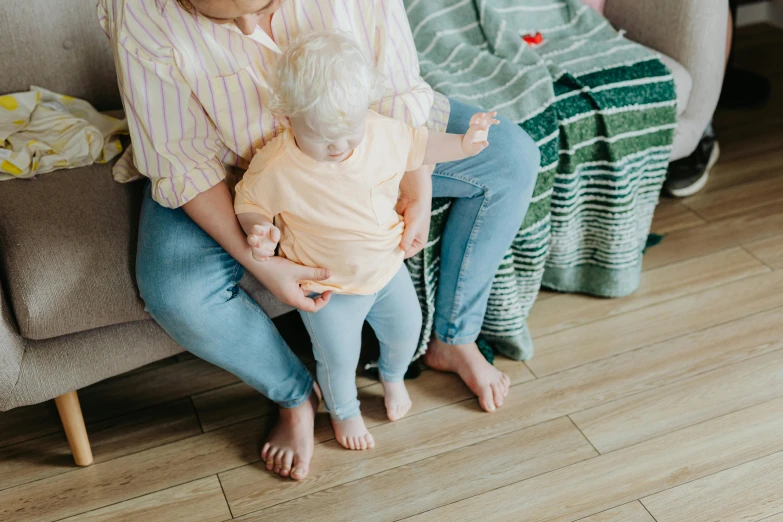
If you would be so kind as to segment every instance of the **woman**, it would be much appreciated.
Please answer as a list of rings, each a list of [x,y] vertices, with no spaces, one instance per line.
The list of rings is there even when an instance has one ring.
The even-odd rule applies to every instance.
[[[307,475],[313,450],[313,420],[318,401],[310,374],[291,351],[259,307],[236,285],[247,269],[280,300],[308,312],[327,306],[330,295],[312,301],[303,294],[298,281],[328,279],[330,267],[306,268],[276,257],[264,263],[254,262],[251,249],[235,217],[223,165],[246,167],[254,151],[276,134],[280,124],[264,106],[270,69],[280,48],[304,31],[338,29],[351,33],[388,78],[386,93],[372,108],[413,125],[427,125],[463,134],[476,108],[445,100],[420,78],[418,60],[401,0],[100,0],[98,17],[113,45],[119,82],[130,127],[136,168],[150,180],[142,208],[137,259],[137,283],[150,315],[185,349],[233,373],[281,406],[280,417],[261,453],[269,470],[300,480]],[[494,128],[490,148],[479,158],[439,165],[433,174],[433,196],[455,198],[444,233],[435,333],[425,361],[435,369],[458,373],[489,412],[500,406],[508,393],[509,378],[487,363],[475,344],[482,323],[493,275],[522,221],[530,199],[539,162],[538,148],[521,129],[507,120]],[[422,249],[428,236],[430,195],[416,186],[403,186],[399,207],[406,225],[402,246],[409,257]]]

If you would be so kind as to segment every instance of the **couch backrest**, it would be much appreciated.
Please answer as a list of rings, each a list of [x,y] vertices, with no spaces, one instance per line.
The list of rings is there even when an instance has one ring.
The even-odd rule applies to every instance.
[[[56,92],[85,99],[101,110],[117,109],[121,107],[112,52],[108,40],[97,22],[95,0],[0,0],[0,94],[29,90],[29,85],[37,85]]]

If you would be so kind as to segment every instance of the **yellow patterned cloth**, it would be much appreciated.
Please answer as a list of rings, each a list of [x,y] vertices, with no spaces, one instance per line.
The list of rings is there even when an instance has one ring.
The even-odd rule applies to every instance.
[[[95,162],[102,163],[109,161],[122,151],[119,135],[128,133],[127,121],[101,114],[86,101],[55,93],[42,88],[33,86],[30,91],[0,96],[0,181],[17,178],[30,178],[36,175],[59,169],[81,167]]]

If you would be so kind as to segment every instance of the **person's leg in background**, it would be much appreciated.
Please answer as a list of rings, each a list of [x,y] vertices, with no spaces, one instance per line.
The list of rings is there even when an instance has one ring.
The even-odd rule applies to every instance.
[[[694,152],[689,156],[671,163],[664,186],[664,192],[673,197],[687,197],[697,193],[706,185],[711,170],[718,161],[720,154],[720,149],[711,121]],[[726,72],[719,102],[719,107],[728,109],[748,107],[765,102],[769,98],[770,88],[768,80],[753,72],[736,69],[732,65],[734,36],[736,25],[737,5],[735,0],[730,0],[730,10],[727,28],[726,51]]]
[[[464,160],[439,164],[433,174],[433,196],[454,198],[441,241],[440,279],[436,298],[434,336],[425,355],[425,362],[433,369],[457,373],[478,397],[482,409],[491,411],[502,405],[509,391],[510,379],[488,363],[478,349],[476,342],[482,326],[494,275],[521,225],[528,208],[539,169],[540,155],[537,145],[518,125],[501,117],[501,123],[491,128],[489,134],[489,147],[479,155]],[[480,109],[452,100],[447,132],[464,133],[469,126],[469,118]]]
[[[417,347],[421,330],[422,318],[418,298],[407,268],[403,265],[393,279],[380,291],[367,317],[367,321],[373,329],[380,345],[379,374],[384,390],[384,400],[388,418],[393,421],[400,419],[407,413],[412,404],[403,380]]]
[[[331,417],[336,439],[345,449],[362,450],[374,447],[374,439],[367,429],[361,414],[356,385],[356,373],[361,351],[361,332],[364,321],[373,305],[377,294],[369,295],[355,295],[333,294],[329,304],[316,313],[299,311],[303,321],[310,336],[317,365],[317,378],[323,393],[326,405]]]
[[[318,402],[313,390],[312,376],[278,333],[276,327],[260,308],[238,285],[244,269],[180,209],[164,208],[152,200],[148,183],[142,205],[139,232],[136,272],[138,286],[147,311],[176,342],[195,355],[232,373],[267,397],[281,406],[280,418],[261,454],[270,470],[299,480],[307,475],[313,451],[313,417]]]

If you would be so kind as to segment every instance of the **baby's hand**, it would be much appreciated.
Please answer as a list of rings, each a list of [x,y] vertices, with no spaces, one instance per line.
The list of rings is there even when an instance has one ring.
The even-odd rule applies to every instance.
[[[488,130],[493,125],[500,124],[499,120],[495,119],[497,112],[481,112],[473,115],[470,121],[470,127],[464,136],[462,142],[462,148],[464,153],[469,157],[475,156],[488,147]]]
[[[275,255],[275,250],[280,239],[280,230],[271,223],[266,225],[254,225],[250,233],[247,237],[247,241],[251,248],[253,258],[257,261],[266,261]]]

